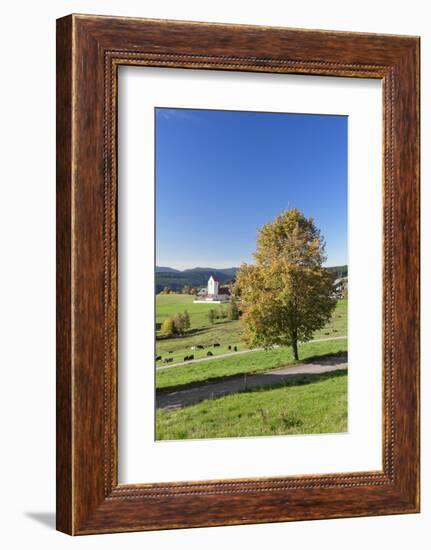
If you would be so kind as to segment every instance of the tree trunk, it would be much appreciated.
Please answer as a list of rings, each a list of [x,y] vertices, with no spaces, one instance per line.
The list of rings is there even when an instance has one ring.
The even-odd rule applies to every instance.
[[[299,360],[298,349],[298,333],[296,325],[293,318],[291,316],[290,336],[291,344],[294,357],[294,360],[297,361]]]
[[[298,351],[298,345],[296,337],[295,339],[292,339],[292,348],[295,362],[299,360]]]

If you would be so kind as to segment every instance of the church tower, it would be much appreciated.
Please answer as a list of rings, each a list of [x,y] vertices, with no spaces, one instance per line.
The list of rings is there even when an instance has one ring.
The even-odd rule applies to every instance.
[[[211,275],[208,281],[208,296],[218,296],[219,290],[219,282]]]

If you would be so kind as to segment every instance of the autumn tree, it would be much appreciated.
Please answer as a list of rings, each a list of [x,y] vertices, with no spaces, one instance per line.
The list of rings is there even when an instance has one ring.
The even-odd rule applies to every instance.
[[[231,296],[229,304],[227,310],[227,315],[229,320],[238,320],[239,318],[239,312],[237,302],[234,296]]]
[[[314,332],[322,328],[329,320],[336,304],[330,274],[323,266],[325,259],[325,242],[312,218],[307,219],[298,209],[289,209],[280,214],[271,222],[263,226],[258,232],[256,250],[254,254],[255,265],[242,264],[236,276],[236,293],[241,296],[242,321],[244,326],[244,337],[249,345],[268,347],[275,345],[285,345],[292,346],[294,358],[298,361],[298,342],[310,341]]]
[[[185,310],[184,313],[178,313],[173,317],[173,321],[175,328],[175,332],[180,335],[183,335],[186,330],[190,328],[190,318],[189,314],[187,310]]]
[[[162,324],[161,327],[160,331],[162,336],[169,337],[174,335],[176,331],[174,320],[171,318],[167,319],[165,319]]]
[[[227,318],[227,313],[226,309],[222,306],[221,305],[218,309],[217,318],[223,319]]]
[[[175,326],[175,332],[180,335],[184,334],[185,329],[184,322],[184,318],[183,314],[179,313],[178,313],[173,317],[173,321]]]
[[[184,329],[186,330],[190,329],[191,324],[190,320],[190,316],[187,310],[185,310],[183,314]]]

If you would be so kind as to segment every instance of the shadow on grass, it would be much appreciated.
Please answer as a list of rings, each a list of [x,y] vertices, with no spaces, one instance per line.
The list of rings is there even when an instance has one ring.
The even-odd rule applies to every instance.
[[[188,331],[183,334],[179,335],[167,336],[156,335],[156,341],[162,343],[160,342],[165,342],[165,343],[169,341],[176,342],[183,340],[191,336],[198,334],[204,334],[210,330],[207,326],[202,328],[198,328],[186,330]]]
[[[347,363],[348,357],[348,351],[341,351],[339,352],[330,352],[326,354],[320,355],[315,355],[298,361],[296,364],[307,363],[312,363],[317,362],[320,364],[336,365],[338,364]]]
[[[160,343],[165,343],[170,341],[174,343],[180,342],[183,340],[196,335],[203,335],[208,333],[212,333],[212,339],[215,342],[219,341],[222,336],[216,331],[213,329],[222,328],[226,325],[232,321],[221,321],[217,322],[213,325],[205,327],[188,329],[184,334],[180,335],[176,335],[167,337],[165,336],[161,336],[156,334],[156,341]],[[213,343],[211,340],[211,342],[203,343],[204,347],[212,347]]]
[[[341,369],[322,373],[296,374],[292,374],[288,380],[273,380],[273,384],[269,384],[261,386],[257,386],[254,388],[246,389],[243,391],[250,393],[263,391],[277,387],[286,387],[301,386],[321,382],[330,379],[341,377],[346,375],[348,369]],[[278,378],[274,375],[265,375],[274,379]]]
[[[249,371],[245,373],[238,373],[230,375],[216,376],[210,377],[204,380],[188,382],[181,384],[177,384],[160,388],[156,387],[157,394],[161,394],[191,389],[220,382],[224,382],[235,379],[239,377],[259,375],[268,372],[288,366],[294,367],[304,364],[316,363],[333,366],[345,363],[347,363],[348,355],[344,350],[340,352],[334,352],[321,355],[316,355],[294,362],[294,361],[282,364],[277,364],[265,371],[258,369]]]
[[[181,391],[176,391],[169,393],[156,392],[156,408],[168,410],[176,410],[193,405],[206,400],[214,400],[228,395],[250,393],[254,392],[265,391],[279,387],[288,387],[306,385],[320,382],[328,379],[342,376],[346,374],[347,369],[340,368],[336,370],[320,373],[267,373],[257,374],[249,377],[237,375],[234,379],[221,381],[211,384],[203,385]]]

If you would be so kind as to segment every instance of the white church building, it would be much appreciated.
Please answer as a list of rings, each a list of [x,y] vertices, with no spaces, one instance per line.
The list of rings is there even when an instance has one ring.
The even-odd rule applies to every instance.
[[[216,278],[211,275],[208,281],[207,288],[202,289],[198,294],[196,300],[195,298],[194,303],[221,303],[227,301],[230,297],[230,293],[229,289],[225,288],[220,288],[219,282]]]

